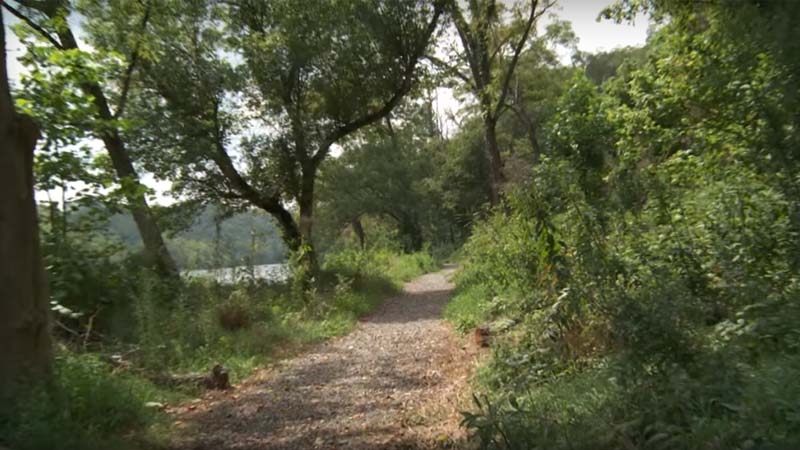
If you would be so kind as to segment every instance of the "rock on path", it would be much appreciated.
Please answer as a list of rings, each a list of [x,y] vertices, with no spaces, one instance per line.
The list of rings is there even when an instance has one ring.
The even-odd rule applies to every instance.
[[[177,411],[178,424],[185,424],[177,448],[189,450],[260,449],[368,449],[445,448],[455,445],[465,437],[459,427],[459,407],[463,405],[468,379],[475,360],[474,349],[465,345],[441,318],[441,310],[450,297],[452,286],[448,278],[455,269],[451,267],[436,273],[428,274],[406,284],[403,294],[389,299],[349,335],[320,344],[310,351],[259,374],[229,393],[211,394],[195,405]]]

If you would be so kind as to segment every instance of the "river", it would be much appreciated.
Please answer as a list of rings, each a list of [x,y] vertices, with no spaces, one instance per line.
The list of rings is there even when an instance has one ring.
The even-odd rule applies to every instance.
[[[208,279],[212,279],[224,284],[232,284],[244,281],[257,280],[262,280],[271,283],[279,283],[284,282],[289,278],[290,272],[289,268],[287,264],[265,264],[261,265],[229,267],[214,269],[204,269],[190,270],[182,272],[182,276],[188,279],[199,278]]]

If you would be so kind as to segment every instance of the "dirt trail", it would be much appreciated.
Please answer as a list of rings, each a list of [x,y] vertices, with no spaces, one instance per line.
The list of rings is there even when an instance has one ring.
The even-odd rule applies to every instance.
[[[190,450],[257,449],[366,449],[443,448],[454,446],[465,437],[459,427],[459,407],[463,405],[468,379],[475,360],[474,349],[464,344],[441,318],[441,310],[450,297],[452,285],[448,279],[454,269],[450,267],[436,273],[428,274],[406,284],[403,294],[389,299],[373,314],[362,321],[352,334],[319,345],[310,351],[258,374],[229,393],[209,395],[190,410],[186,408],[176,412],[178,423],[184,426],[177,448]]]

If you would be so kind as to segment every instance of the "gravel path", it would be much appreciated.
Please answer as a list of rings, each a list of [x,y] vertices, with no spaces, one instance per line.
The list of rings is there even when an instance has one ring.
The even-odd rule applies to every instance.
[[[231,392],[210,394],[201,401],[175,412],[183,437],[177,448],[186,450],[261,449],[366,449],[445,448],[458,446],[464,437],[459,427],[459,407],[464,405],[468,379],[475,362],[475,349],[465,344],[441,318],[441,310],[450,297],[452,286],[448,278],[455,269],[449,267],[439,272],[425,275],[407,284],[403,294],[389,299],[371,316],[363,320],[351,334],[319,345],[310,351],[256,375]]]

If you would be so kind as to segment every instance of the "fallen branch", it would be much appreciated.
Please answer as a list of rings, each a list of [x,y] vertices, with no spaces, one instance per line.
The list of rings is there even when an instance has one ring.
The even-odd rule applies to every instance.
[[[175,386],[191,385],[207,389],[224,390],[230,388],[229,374],[227,369],[223,366],[217,363],[209,373],[172,374],[166,373],[151,378],[153,382],[164,385]]]

